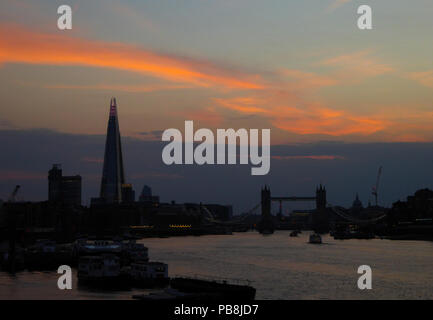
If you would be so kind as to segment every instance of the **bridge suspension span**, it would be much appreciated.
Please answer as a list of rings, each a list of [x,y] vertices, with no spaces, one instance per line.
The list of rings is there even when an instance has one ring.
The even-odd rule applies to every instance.
[[[377,217],[369,219],[362,219],[356,218],[344,212],[337,207],[332,205],[328,203],[329,207],[335,214],[344,219],[351,222],[359,224],[370,224],[378,221],[386,217],[386,214],[383,214]]]

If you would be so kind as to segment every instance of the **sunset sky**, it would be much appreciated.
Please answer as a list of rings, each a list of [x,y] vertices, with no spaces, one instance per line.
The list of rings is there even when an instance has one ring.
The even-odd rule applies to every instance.
[[[353,143],[433,142],[433,41],[433,6],[431,0],[408,1],[404,0],[359,1],[343,0],[138,0],[134,1],[100,0],[85,1],[3,0],[0,4],[0,94],[1,99],[0,132],[39,130],[49,130],[62,134],[87,135],[104,135],[106,130],[110,97],[117,97],[122,136],[142,140],[160,140],[160,132],[171,127],[183,129],[184,120],[194,120],[195,127],[218,128],[270,128],[272,145],[328,142]],[[343,157],[325,151],[319,154],[280,154],[278,160],[332,161]],[[357,7],[362,4],[371,5],[373,10],[373,30],[363,32],[357,28]],[[57,30],[57,6],[68,3],[73,9],[73,30]],[[8,168],[0,170],[0,180],[11,182]]]
[[[431,31],[433,27],[433,7],[429,0],[407,1],[367,1],[373,8],[373,31],[357,30],[357,7],[366,1],[319,0],[297,1],[212,0],[156,1],[68,1],[73,10],[73,31],[57,30],[57,7],[65,1],[5,1],[0,4],[0,48],[2,112],[2,125],[23,128],[48,128],[71,133],[104,133],[107,104],[112,94],[118,98],[123,135],[136,136],[141,132],[181,127],[184,119],[196,120],[201,127],[272,128],[272,143],[284,143],[321,140],[368,141],[432,141],[433,135],[430,124],[433,120],[433,75]]]

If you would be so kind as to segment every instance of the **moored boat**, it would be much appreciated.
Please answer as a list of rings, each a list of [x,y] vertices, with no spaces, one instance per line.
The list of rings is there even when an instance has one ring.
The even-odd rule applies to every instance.
[[[168,265],[164,263],[160,262],[146,262],[142,261],[140,262],[135,262],[125,269],[122,270],[124,274],[128,278],[129,282],[132,287],[161,287],[169,285],[168,269]]]
[[[204,296],[203,298],[227,299],[248,300],[254,300],[256,292],[255,288],[249,285],[243,285],[230,283],[226,280],[211,280],[196,278],[177,277],[170,280],[170,287],[184,293],[193,293]]]
[[[75,246],[75,251],[78,256],[105,254],[120,254],[122,251],[122,245],[120,242],[111,240],[93,240],[81,239],[76,241]]]
[[[309,238],[309,243],[314,244],[320,244],[322,243],[322,239],[320,235],[316,233],[312,234],[311,234]]]
[[[125,284],[124,280],[121,275],[120,268],[120,260],[117,256],[110,254],[103,254],[96,256],[86,256],[80,257],[78,265],[78,279],[81,284],[93,285],[102,286],[124,285]]]
[[[146,247],[142,244],[138,243],[137,244],[135,240],[129,240],[131,241],[123,242],[121,243],[122,247],[122,252],[123,252],[126,259],[130,262],[147,262],[149,261],[148,254],[148,248]]]

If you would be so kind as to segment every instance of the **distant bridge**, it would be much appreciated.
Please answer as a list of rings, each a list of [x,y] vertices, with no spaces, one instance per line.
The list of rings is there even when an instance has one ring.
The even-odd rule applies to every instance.
[[[383,214],[377,217],[369,219],[360,219],[352,216],[340,210],[338,207],[330,205],[330,209],[337,215],[347,221],[362,225],[375,223],[376,222],[381,220],[386,217],[386,214]]]
[[[281,203],[284,201],[316,201],[316,205],[317,209],[329,209],[338,216],[346,221],[362,225],[374,223],[381,220],[386,217],[386,213],[370,219],[360,219],[349,214],[339,209],[338,207],[331,204],[326,201],[326,189],[320,185],[320,187],[316,189],[316,197],[308,196],[276,196],[274,197],[270,196],[270,189],[268,188],[262,189],[262,196],[261,201],[255,205],[244,214],[233,217],[232,221],[224,221],[216,220],[208,209],[204,205],[203,208],[205,221],[209,223],[228,226],[243,224],[247,218],[256,213],[261,211],[262,216],[267,216],[268,218],[271,214],[271,210],[270,202],[275,201],[280,202],[280,214],[281,212]],[[262,206],[265,205],[265,208]]]

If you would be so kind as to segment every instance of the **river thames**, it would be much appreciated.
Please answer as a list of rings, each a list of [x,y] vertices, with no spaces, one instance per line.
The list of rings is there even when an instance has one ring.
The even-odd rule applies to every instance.
[[[308,244],[309,232],[304,232],[296,238],[289,236],[289,231],[277,231],[274,235],[263,236],[255,232],[237,233],[230,235],[219,235],[144,239],[139,241],[148,247],[150,260],[169,263],[169,276],[184,275],[193,275],[239,279],[248,279],[257,290],[256,299],[433,299],[433,242],[422,241],[370,240],[335,240],[328,235],[322,236],[323,244],[319,245]],[[106,291],[90,290],[77,286],[76,271],[73,271],[73,289],[61,291],[57,287],[57,280],[59,275],[55,272],[19,272],[15,276],[0,271],[0,299],[130,299],[133,294],[149,292],[151,290]],[[359,275],[356,271],[360,265],[369,265],[372,269],[372,290],[359,290],[357,284]]]

